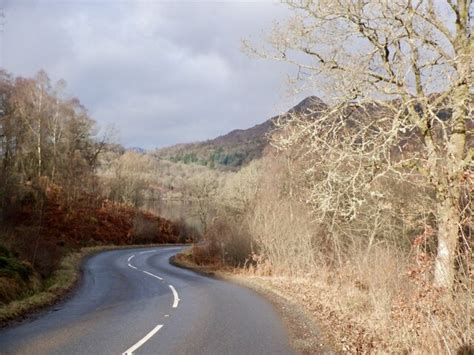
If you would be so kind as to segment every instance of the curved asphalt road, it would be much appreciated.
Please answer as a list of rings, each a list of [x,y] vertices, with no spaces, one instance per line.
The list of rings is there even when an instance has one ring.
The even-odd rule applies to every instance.
[[[133,249],[109,251],[98,254],[89,259],[84,266],[84,277],[81,285],[69,299],[34,320],[25,322],[17,326],[0,330],[0,354],[174,354],[292,354],[296,352],[289,345],[288,336],[278,316],[270,304],[250,290],[232,284],[202,276],[190,271],[169,265],[169,258],[181,249],[180,247],[163,248]]]

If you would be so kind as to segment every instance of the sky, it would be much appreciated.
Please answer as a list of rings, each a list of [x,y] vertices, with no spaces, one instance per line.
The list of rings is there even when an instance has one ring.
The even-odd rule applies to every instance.
[[[137,1],[90,0],[84,1],[0,0],[5,17],[1,39],[1,64],[8,71],[19,76],[32,76],[41,69],[45,70],[53,81],[65,79],[69,95],[78,97],[101,128],[114,126],[118,133],[116,140],[127,147],[141,147],[147,149],[210,139],[238,128],[248,128],[286,110],[298,101],[288,93],[285,76],[295,70],[286,64],[248,57],[241,49],[241,39],[248,39],[256,43],[263,43],[265,32],[270,30],[274,21],[281,21],[290,14],[283,4],[267,1]]]

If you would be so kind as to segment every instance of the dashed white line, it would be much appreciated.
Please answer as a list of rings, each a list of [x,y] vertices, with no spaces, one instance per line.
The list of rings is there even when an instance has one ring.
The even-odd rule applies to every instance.
[[[128,264],[129,267],[137,270],[137,267],[134,266],[129,263]]]
[[[134,255],[132,255],[127,259],[129,267],[143,272],[144,273],[152,277],[156,278],[160,280],[164,280],[163,278],[150,272],[144,270],[140,270],[136,267],[131,264],[130,261],[135,257],[135,253]],[[172,307],[177,309],[180,300],[179,296],[176,290],[172,285],[168,285],[171,290],[173,294],[173,303]],[[138,348],[141,344],[139,346],[131,350],[130,349],[125,353],[123,354],[128,354],[132,352]],[[152,251],[147,251],[141,252],[138,254],[141,254],[153,252],[157,250],[150,250]],[[158,329],[154,328],[156,329],[155,333],[162,327],[160,326],[159,325]],[[144,337],[145,341],[150,338]],[[151,337],[154,333],[149,336]],[[153,332],[153,331],[149,333],[149,334]]]
[[[132,255],[127,259],[128,265],[130,268],[136,269],[138,269],[129,262],[135,257],[135,254]]]
[[[172,308],[173,306],[173,308],[177,308],[178,306],[179,301],[180,301],[178,294],[175,288],[171,285],[169,285],[169,287],[171,290],[173,294],[174,300]]]
[[[160,280],[163,280],[163,278],[161,278],[161,277],[151,273],[147,271],[142,270],[142,272],[148,275],[156,278]]]
[[[143,254],[156,252],[156,250],[149,250],[147,251],[143,251],[138,254]]]
[[[143,338],[134,345],[124,352],[122,355],[132,355],[134,351],[138,349],[163,327],[163,325],[159,324],[161,325],[158,325],[152,330]]]

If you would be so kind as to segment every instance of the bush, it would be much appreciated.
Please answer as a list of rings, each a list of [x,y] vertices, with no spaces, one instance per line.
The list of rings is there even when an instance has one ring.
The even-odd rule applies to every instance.
[[[20,261],[14,257],[10,250],[3,246],[0,246],[0,303],[7,303],[12,300],[17,298],[28,290],[30,281],[33,274],[33,270],[29,264]]]
[[[9,257],[0,256],[0,276],[4,276],[12,278],[19,276],[23,281],[27,281],[32,274],[32,270],[30,266],[20,262],[16,259]]]
[[[184,218],[180,218],[179,220],[173,222],[174,225],[176,230],[176,234],[178,235],[178,242],[181,243],[187,243],[195,241],[195,242],[199,241],[201,237],[199,232],[196,227],[193,226],[186,222]]]
[[[132,240],[132,244],[141,244],[152,243],[155,238],[158,231],[158,226],[156,221],[147,220],[143,215],[139,214],[133,219],[133,227],[131,232]]]
[[[0,245],[0,256],[6,257],[10,257],[11,255],[10,251],[5,247],[2,245]]]
[[[233,266],[242,266],[246,264],[251,257],[252,247],[251,238],[249,233],[243,225],[230,220],[226,220],[224,216],[220,216],[214,220],[208,230],[206,237],[209,243],[209,248],[214,251],[215,256],[218,257],[221,263]]]

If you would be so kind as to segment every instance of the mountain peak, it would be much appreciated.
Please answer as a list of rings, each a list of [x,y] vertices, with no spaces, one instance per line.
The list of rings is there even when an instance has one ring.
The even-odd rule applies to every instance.
[[[304,99],[299,103],[289,110],[288,113],[302,113],[309,110],[314,111],[315,109],[319,109],[327,106],[325,102],[317,96],[309,96]]]

